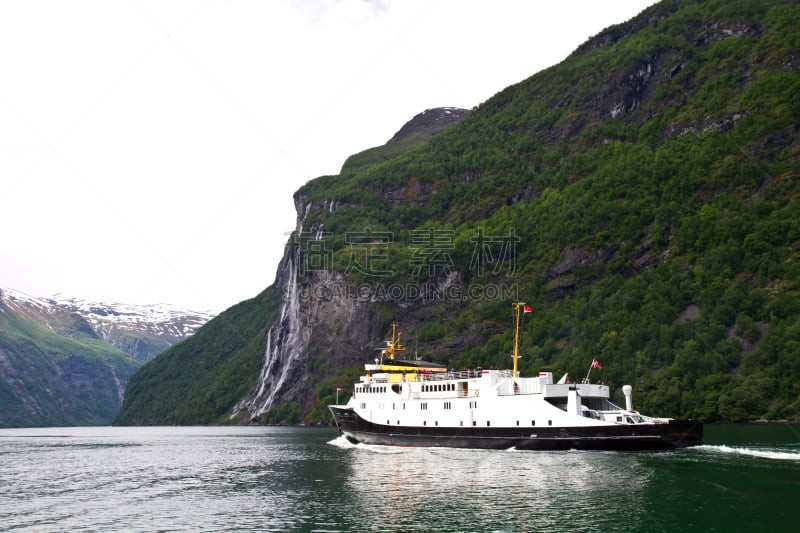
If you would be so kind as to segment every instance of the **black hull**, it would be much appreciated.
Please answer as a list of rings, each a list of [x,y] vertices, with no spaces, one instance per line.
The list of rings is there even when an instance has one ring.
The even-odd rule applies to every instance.
[[[337,406],[329,406],[330,410],[340,431],[352,442],[383,445],[497,449],[542,450],[647,450],[672,449],[702,444],[702,423],[689,420],[672,420],[668,423],[585,427],[484,428],[477,427],[463,428],[390,426],[373,423],[363,419],[351,409]]]

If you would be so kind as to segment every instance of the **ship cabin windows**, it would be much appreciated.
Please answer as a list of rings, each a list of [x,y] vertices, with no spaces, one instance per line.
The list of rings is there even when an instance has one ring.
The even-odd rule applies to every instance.
[[[355,393],[371,393],[375,394],[386,393],[389,389],[385,386],[380,386],[360,385],[356,385],[355,389]]]
[[[422,410],[427,410],[428,408],[428,404],[425,402],[424,402],[420,404],[421,411]]]
[[[456,384],[452,383],[442,383],[438,384],[422,384],[422,392],[454,392],[456,389]]]
[[[452,403],[450,402],[444,402],[444,406],[443,406],[445,410],[453,409],[452,408]]]

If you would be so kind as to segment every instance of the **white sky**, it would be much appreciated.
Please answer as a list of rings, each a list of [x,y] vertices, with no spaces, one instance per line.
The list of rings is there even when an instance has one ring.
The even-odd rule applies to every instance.
[[[424,109],[443,106],[472,108],[502,89],[564,59],[580,44],[606,27],[632,18],[655,0],[451,0],[73,1],[1,0],[0,13],[0,284],[40,297],[61,293],[82,298],[127,303],[168,303],[190,309],[221,310],[253,296],[272,283],[288,234],[296,226],[292,194],[310,178],[338,172],[347,156],[386,142],[402,125]]]

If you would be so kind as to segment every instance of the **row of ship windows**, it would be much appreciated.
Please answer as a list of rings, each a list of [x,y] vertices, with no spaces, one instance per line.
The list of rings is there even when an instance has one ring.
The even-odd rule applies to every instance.
[[[531,419],[531,426],[536,426],[536,421]],[[486,427],[490,427],[491,424],[490,421],[486,421]],[[477,421],[472,421],[472,426],[477,426]],[[552,426],[552,420],[548,420],[548,426]],[[392,423],[387,418],[386,424],[389,425]],[[396,424],[399,425],[401,424],[401,420],[397,420]],[[427,426],[427,421],[423,421],[423,426]],[[438,421],[434,421],[434,425],[438,427]],[[464,426],[464,421],[460,421],[460,426]],[[520,421],[516,421],[516,425],[520,427]]]
[[[452,409],[452,402],[447,401],[443,403],[443,409],[448,410]],[[428,402],[422,402],[419,404],[421,410],[428,410]],[[477,401],[470,401],[470,408],[473,409],[477,408]],[[367,402],[362,402],[359,407],[364,410],[367,409]],[[385,407],[385,403],[378,403],[378,410],[383,410]],[[394,402],[392,405],[392,410],[396,410],[396,405]],[[405,410],[406,404],[402,404],[403,406],[403,410]]]
[[[428,405],[426,401],[419,404],[421,410],[428,410]],[[452,409],[452,405],[451,402],[444,402],[443,405],[444,409]],[[477,401],[470,401],[470,408],[477,408]],[[360,405],[361,409],[366,409],[367,405],[364,401]],[[536,420],[531,420],[530,426],[536,426]],[[384,409],[384,403],[379,404],[379,409]],[[548,420],[547,425],[552,427],[552,420]],[[473,421],[472,425],[477,427],[477,421]],[[490,427],[490,421],[486,421],[486,426]],[[520,426],[520,421],[517,420],[515,425]],[[438,427],[438,421],[434,421],[434,425]],[[427,426],[427,421],[423,421],[423,425]],[[459,425],[463,426],[465,422],[461,421]],[[400,420],[397,420],[397,425],[400,425]],[[395,404],[392,404],[392,408],[395,409]],[[387,425],[391,423],[387,420]],[[405,409],[405,404],[403,404],[403,408]]]
[[[456,391],[456,383],[451,383],[449,384],[430,384],[422,386],[422,392],[437,392]],[[386,386],[355,386],[355,393],[372,393],[376,394],[381,393],[386,393],[388,390]]]
[[[387,393],[387,386],[372,386],[368,387],[362,386],[355,386],[355,393]]]
[[[447,384],[424,384],[422,387],[422,392],[433,392],[456,391],[456,383],[449,383]]]

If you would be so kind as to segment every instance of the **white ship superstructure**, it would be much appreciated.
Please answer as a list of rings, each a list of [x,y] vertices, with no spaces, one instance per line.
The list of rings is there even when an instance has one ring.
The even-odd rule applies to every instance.
[[[630,449],[669,448],[699,444],[702,438],[702,423],[644,416],[632,409],[631,386],[623,386],[627,406],[622,408],[611,403],[609,387],[602,383],[570,383],[567,374],[554,384],[552,372],[540,372],[537,377],[520,377],[517,367],[520,317],[525,303],[514,304],[516,315],[514,366],[512,370],[484,369],[452,369],[430,362],[397,359],[397,354],[403,352],[397,325],[393,324],[392,337],[375,362],[365,365],[365,371],[347,404],[329,406],[338,427],[351,441],[375,444],[530,449]]]

